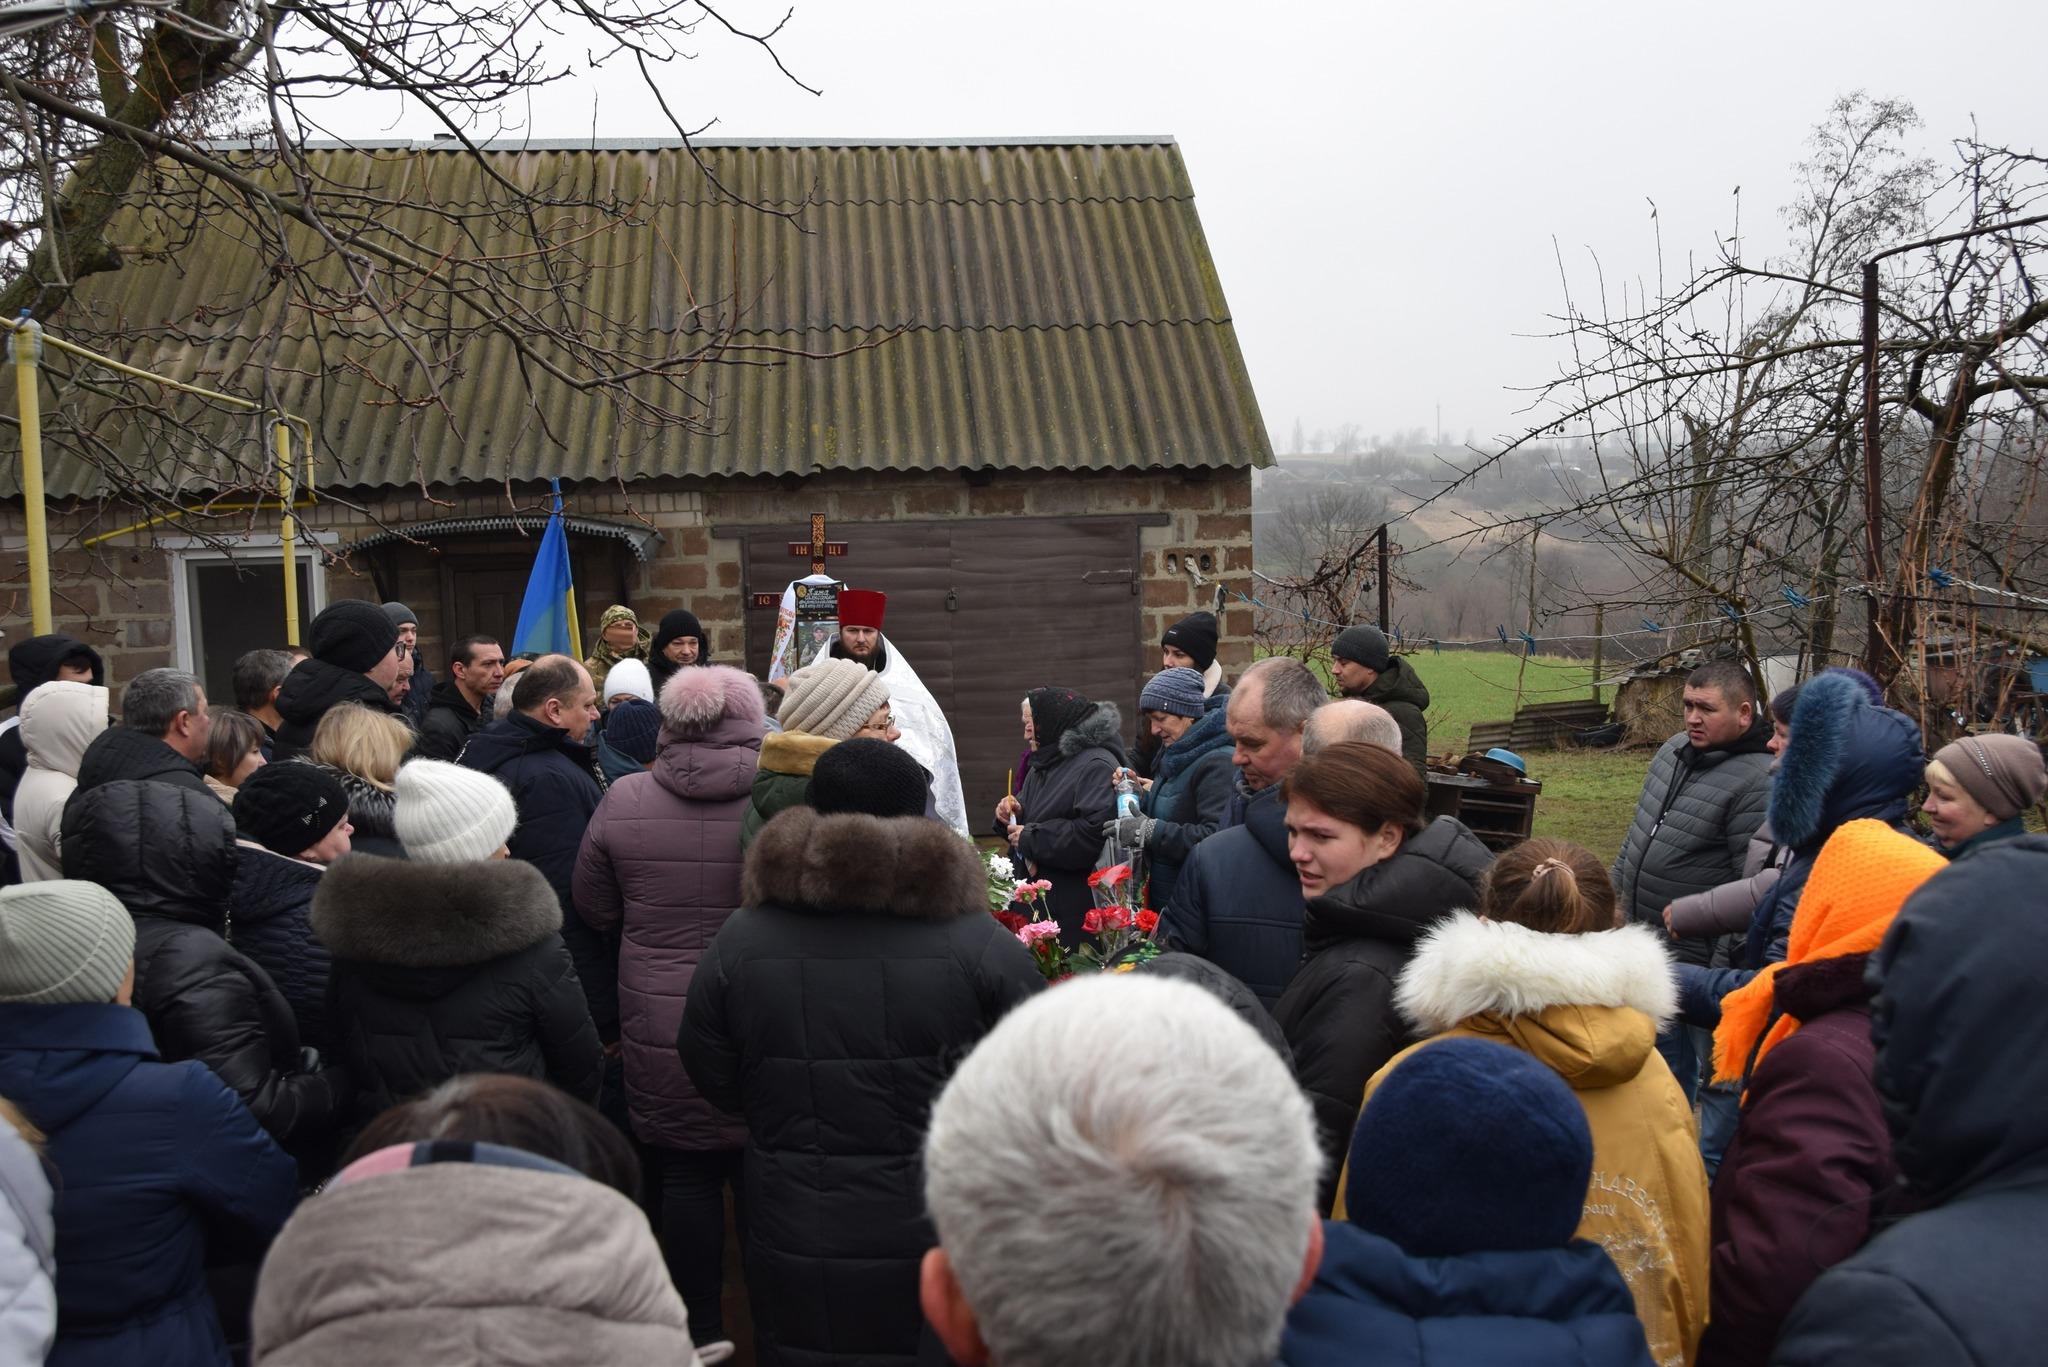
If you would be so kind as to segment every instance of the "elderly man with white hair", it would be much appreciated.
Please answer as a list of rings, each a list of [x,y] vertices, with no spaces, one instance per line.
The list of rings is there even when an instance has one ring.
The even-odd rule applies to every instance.
[[[926,1318],[958,1364],[997,1367],[1264,1367],[1274,1359],[1288,1309],[1310,1285],[1323,1251],[1315,1203],[1320,1156],[1310,1109],[1280,1058],[1230,1009],[1201,989],[1182,982],[1104,974],[1040,995],[1011,1012],[968,1056],[934,1106],[926,1146],[926,1199],[941,1244],[924,1258],[920,1291]],[[1173,1040],[1172,1049],[1130,1048],[1113,1069],[1100,1066],[1103,1040]]]

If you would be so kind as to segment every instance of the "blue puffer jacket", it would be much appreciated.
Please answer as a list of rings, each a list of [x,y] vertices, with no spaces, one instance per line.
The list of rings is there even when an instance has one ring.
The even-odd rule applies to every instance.
[[[224,938],[270,975],[292,1010],[302,1041],[328,1053],[331,1045],[325,1014],[330,973],[329,953],[313,932],[308,917],[324,868],[275,853],[252,841],[238,840],[238,857]]]
[[[1798,899],[1821,848],[1839,826],[1854,819],[1880,819],[1909,834],[1910,797],[1921,781],[1926,762],[1919,725],[1900,712],[1874,704],[1857,674],[1829,671],[1803,686],[1791,725],[1791,740],[1781,757],[1772,784],[1767,820],[1778,841],[1793,852],[1776,885],[1758,902],[1734,966],[1716,969],[1678,963],[1682,1017],[1690,1024],[1709,1030],[1719,1023],[1721,997],[1750,981],[1765,964],[1782,960]]]
[[[1652,1360],[1632,1297],[1607,1253],[1596,1243],[1576,1239],[1563,1248],[1439,1257],[1412,1257],[1391,1241],[1345,1222],[1327,1221],[1324,1256],[1310,1290],[1289,1314],[1278,1367],[1346,1367],[1368,1361],[1378,1367],[1646,1367]]]
[[[572,890],[574,871],[583,835],[604,794],[591,748],[570,739],[567,732],[515,711],[471,737],[457,763],[495,776],[513,793],[519,821],[508,843],[511,858],[535,865],[555,891],[563,915],[562,938],[569,951],[601,1039],[609,1041],[619,1038],[619,1010],[617,993],[618,943],[593,931],[575,912]]]
[[[59,1333],[49,1367],[223,1367],[230,1360],[204,1276],[209,1234],[236,1236],[258,1251],[279,1231],[296,1201],[294,1163],[258,1125],[239,1099],[200,1062],[161,1063],[141,1012],[112,1004],[22,1005],[0,1005],[0,1091],[45,1133],[55,1199]]]
[[[1158,753],[1153,766],[1154,780],[1143,801],[1142,810],[1155,821],[1144,846],[1150,870],[1150,903],[1157,908],[1169,905],[1183,865],[1191,852],[1203,840],[1215,833],[1231,792],[1235,771],[1230,759],[1233,742],[1226,728],[1224,710],[1219,708],[1207,711],[1174,743]]]
[[[1207,959],[1245,984],[1269,1011],[1276,1006],[1302,960],[1305,904],[1298,877],[1288,857],[1283,808],[1276,789],[1266,789],[1247,803],[1243,824],[1218,832],[1197,845],[1180,871],[1173,897],[1163,909],[1159,938],[1163,944]]]

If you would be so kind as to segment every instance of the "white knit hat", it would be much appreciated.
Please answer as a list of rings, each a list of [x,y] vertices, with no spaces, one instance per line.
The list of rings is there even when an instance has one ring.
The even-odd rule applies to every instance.
[[[877,708],[889,702],[889,689],[880,674],[851,659],[825,658],[792,673],[783,680],[784,697],[776,716],[785,730],[802,732],[834,740],[845,740],[855,735]]]
[[[395,831],[407,857],[416,862],[453,863],[487,860],[506,844],[519,819],[511,793],[495,777],[451,763],[421,758],[401,766],[395,780]]]
[[[613,696],[626,694],[652,704],[656,701],[648,666],[640,660],[631,658],[618,661],[605,675],[599,693],[599,704],[608,706]]]
[[[135,931],[133,920],[120,901],[104,888],[91,882],[59,879],[33,882],[0,889],[0,1003],[112,1003],[134,957]]]

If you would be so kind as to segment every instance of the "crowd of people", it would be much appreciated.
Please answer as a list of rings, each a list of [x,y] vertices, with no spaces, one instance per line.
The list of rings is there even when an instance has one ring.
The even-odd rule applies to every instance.
[[[94,648],[56,635],[12,647],[16,716],[0,727],[0,1365],[718,1364],[740,1351],[781,1367],[1451,1364],[1707,1367],[2030,1362],[2048,1328],[2023,1272],[2048,1250],[2048,1125],[2031,1099],[2048,1066],[2025,1021],[2048,974],[2048,927],[2025,912],[2048,877],[2048,840],[2024,829],[2048,787],[2040,746],[2016,735],[1964,735],[1934,749],[1866,675],[1830,668],[1765,701],[1741,665],[1708,662],[1685,681],[1683,730],[1656,751],[1614,863],[1561,839],[1489,840],[1430,808],[1427,686],[1373,626],[1338,634],[1326,673],[1274,656],[1225,681],[1215,616],[1196,612],[1166,630],[1130,736],[1119,705],[1050,681],[1020,690],[1018,785],[978,823],[966,815],[949,723],[883,629],[883,595],[845,590],[838,637],[772,684],[717,662],[695,616],[604,612],[588,655],[512,655],[486,635],[449,643],[438,680],[405,605],[335,602],[311,622],[304,649],[256,650],[235,663],[231,711],[186,672],[151,668],[113,692]],[[1143,948],[1051,986],[1032,942],[1095,946],[1107,866],[1135,867]],[[1038,891],[1041,926],[1006,925],[980,838]]]

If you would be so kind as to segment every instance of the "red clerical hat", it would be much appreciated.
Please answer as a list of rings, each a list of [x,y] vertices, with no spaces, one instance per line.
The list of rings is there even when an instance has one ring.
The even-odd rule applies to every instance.
[[[841,590],[838,599],[839,622],[841,626],[866,627],[878,630],[882,630],[886,605],[886,595],[878,591],[847,588]]]

